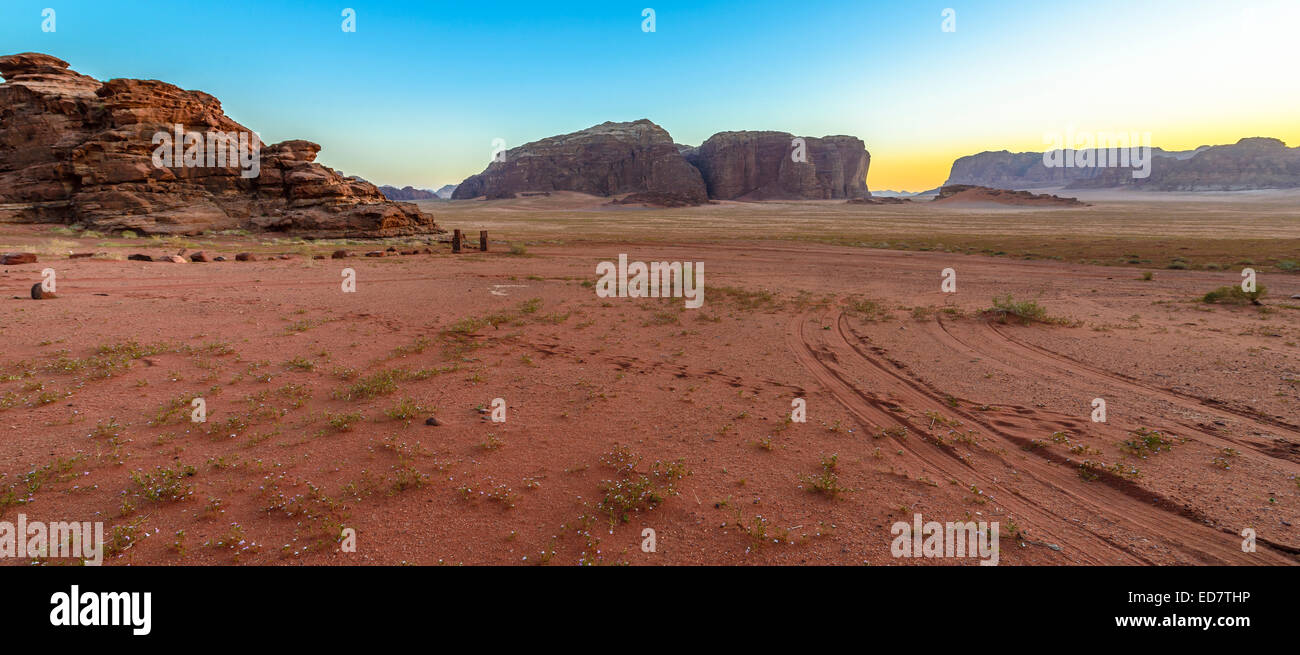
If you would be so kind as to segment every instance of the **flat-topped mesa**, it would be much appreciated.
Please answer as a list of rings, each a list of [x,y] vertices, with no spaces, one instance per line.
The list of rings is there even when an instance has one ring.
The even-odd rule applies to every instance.
[[[707,200],[705,186],[699,172],[687,162],[667,131],[648,119],[622,123],[608,122],[572,133],[546,138],[505,151],[501,161],[492,161],[482,173],[467,178],[452,193],[453,200],[485,197],[489,199],[508,198],[523,192],[574,191],[600,196],[609,196],[641,192],[651,192],[680,199],[690,204],[700,204]]]
[[[322,146],[301,139],[265,146],[255,133],[225,115],[216,97],[155,80],[117,79],[102,83],[68,69],[66,62],[44,54],[28,53],[0,57],[0,117],[0,219],[78,223],[100,230],[129,229],[145,233],[192,234],[210,230],[253,228],[287,231],[314,236],[391,236],[438,231],[432,217],[411,204],[389,202],[373,184],[341,174],[314,161]]]
[[[865,180],[870,164],[870,156],[862,140],[852,136],[800,137],[802,144],[790,133],[775,131],[734,131],[715,134],[698,147],[687,151],[685,157],[702,172],[710,198],[725,200],[765,200],[850,199],[870,196]]]

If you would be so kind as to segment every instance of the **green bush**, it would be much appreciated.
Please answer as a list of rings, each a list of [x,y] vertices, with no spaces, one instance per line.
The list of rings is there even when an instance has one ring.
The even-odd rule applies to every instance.
[[[1259,299],[1266,295],[1266,287],[1260,283],[1253,292],[1243,291],[1240,285],[1231,285],[1221,287],[1204,295],[1202,301],[1206,303],[1230,304],[1241,305],[1249,304],[1260,305]]]

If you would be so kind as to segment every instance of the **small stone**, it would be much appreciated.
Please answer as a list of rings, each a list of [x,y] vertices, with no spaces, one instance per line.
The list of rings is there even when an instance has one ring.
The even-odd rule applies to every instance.
[[[206,254],[202,251],[194,253],[190,255],[190,261],[200,263],[210,261]]]
[[[184,257],[177,255],[171,255],[164,259],[160,260],[161,261],[175,263],[181,263],[179,264],[187,263],[187,261]]]
[[[53,299],[57,297],[54,293],[44,292],[42,288],[42,283],[35,283],[31,289],[31,298],[36,300],[49,299]]]
[[[432,426],[438,426],[442,423],[435,417],[430,416],[425,422],[425,425]]]
[[[153,258],[151,256],[143,254],[133,254],[129,255],[127,259],[131,261],[137,261],[152,262]]]
[[[223,256],[218,256],[213,259],[214,262],[223,262],[228,260]]]
[[[69,259],[74,259],[89,258],[94,256],[94,253],[69,253]]]
[[[382,251],[370,251],[365,254],[366,257],[384,257],[385,253]]]
[[[254,261],[256,260],[254,255],[250,253],[244,252],[236,255],[236,261]]]
[[[0,265],[13,265],[31,263],[37,262],[37,256],[33,253],[11,253],[0,254]]]
[[[349,257],[349,252],[346,250],[337,250],[332,253],[331,258],[334,259],[341,259]]]

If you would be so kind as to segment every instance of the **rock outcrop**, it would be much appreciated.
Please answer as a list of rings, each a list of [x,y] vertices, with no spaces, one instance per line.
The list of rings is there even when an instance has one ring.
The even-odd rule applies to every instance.
[[[664,129],[646,119],[625,123],[609,122],[570,134],[540,140],[505,152],[504,161],[492,162],[483,173],[469,177],[458,186],[451,197],[458,199],[482,197],[489,199],[511,198],[526,192],[575,191],[601,196],[632,194],[655,200],[649,204],[672,206],[699,204],[708,200],[844,199],[870,196],[865,183],[870,157],[862,140],[850,136],[804,137],[801,156],[796,155],[795,136],[784,132],[725,132],[714,135],[697,148],[674,143]]]
[[[970,205],[1044,206],[1049,207],[1078,207],[1091,206],[1072,197],[1064,197],[1048,194],[1037,194],[1021,190],[1010,190],[968,185],[948,185],[940,188],[937,197],[931,201],[937,204]]]
[[[387,201],[376,186],[357,178],[348,178],[314,161],[321,146],[307,141],[290,141],[265,147],[255,133],[227,117],[215,97],[155,80],[116,79],[103,83],[68,69],[68,63],[47,54],[27,53],[0,57],[0,204],[0,220],[78,223],[99,230],[129,229],[146,233],[193,234],[208,230],[251,228],[291,231],[309,236],[390,236],[437,231],[432,216],[411,205]],[[166,161],[159,152],[180,155]],[[174,138],[180,147],[164,148]],[[196,143],[187,133],[200,135]]]
[[[1204,146],[1188,151],[1169,151],[1151,147],[1151,163],[1146,177],[1134,177],[1134,167],[1049,167],[1044,165],[1043,153],[985,152],[960,158],[954,162],[947,185],[965,184],[1007,189],[1028,189],[1050,187],[1064,187],[1069,189],[1128,188],[1157,191],[1222,191],[1300,188],[1300,147],[1288,148],[1284,142],[1273,138],[1243,138],[1233,145]],[[1091,150],[1090,161],[1103,161],[1096,150]]]
[[[400,189],[389,185],[378,186],[380,191],[388,200],[395,201],[404,201],[427,200],[439,198],[436,192],[425,189],[418,189],[408,185]]]
[[[458,185],[450,184],[443,186],[435,192],[436,196],[441,199],[451,199]]]
[[[870,196],[865,181],[871,158],[862,141],[852,136],[803,137],[802,157],[791,133],[770,131],[740,131],[715,134],[698,147],[687,151],[685,157],[699,169],[705,181],[710,198],[723,200],[828,199],[850,199]]]
[[[632,122],[617,123],[608,122],[573,133],[547,138],[505,151],[503,161],[492,161],[484,172],[465,179],[453,192],[452,199],[484,197],[491,199],[508,198],[526,191],[574,191],[599,196],[610,196],[639,192],[649,192],[674,196],[694,205],[707,201],[705,186],[698,170],[688,163],[666,130],[648,120],[642,119]]]

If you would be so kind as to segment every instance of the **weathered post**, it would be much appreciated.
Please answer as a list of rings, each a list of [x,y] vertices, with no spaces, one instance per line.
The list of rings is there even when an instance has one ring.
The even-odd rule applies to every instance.
[[[462,233],[460,229],[456,229],[453,231],[452,246],[452,253],[461,253],[461,247]]]
[[[486,252],[489,248],[488,243],[488,234],[487,230],[480,230],[479,237],[479,245],[480,251]]]

